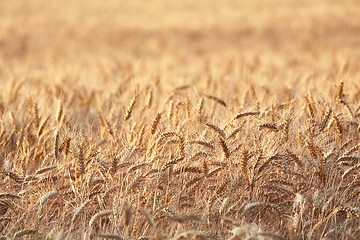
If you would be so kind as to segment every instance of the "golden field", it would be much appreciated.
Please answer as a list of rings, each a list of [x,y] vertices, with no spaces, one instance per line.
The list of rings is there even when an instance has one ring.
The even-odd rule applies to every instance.
[[[87,1],[1,0],[0,8],[0,239],[273,239],[360,239],[360,14],[359,1],[311,0],[199,1],[139,1]]]

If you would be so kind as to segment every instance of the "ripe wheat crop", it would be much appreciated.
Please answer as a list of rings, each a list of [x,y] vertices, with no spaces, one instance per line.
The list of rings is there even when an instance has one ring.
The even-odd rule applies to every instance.
[[[257,0],[253,1],[179,1],[123,1],[67,0],[50,3],[44,0],[26,1],[4,1],[0,4],[0,239],[233,239],[360,239],[360,16],[360,5],[354,0],[337,2],[304,0],[274,1]]]

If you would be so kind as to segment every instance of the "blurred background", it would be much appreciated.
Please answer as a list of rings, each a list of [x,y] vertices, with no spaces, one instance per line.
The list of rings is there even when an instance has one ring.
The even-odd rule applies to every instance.
[[[308,0],[263,0],[247,1],[225,0],[221,1],[211,0],[192,1],[188,0],[163,1],[159,0],[148,1],[134,0],[130,1],[116,0],[99,1],[95,0],[69,0],[57,1],[35,0],[30,1],[14,0],[1,0],[0,5],[0,75],[0,83],[12,78],[23,76],[24,71],[28,71],[28,77],[44,77],[55,81],[67,74],[92,82],[111,82],[114,74],[121,75],[123,71],[129,72],[129,67],[136,76],[151,76],[165,72],[169,76],[183,78],[197,78],[200,69],[223,69],[235,62],[245,64],[251,73],[264,65],[261,71],[268,76],[277,72],[311,71],[319,73],[328,71],[329,67],[339,68],[350,62],[350,68],[359,69],[360,43],[360,3],[356,0],[347,0],[343,1],[327,0],[312,1]]]

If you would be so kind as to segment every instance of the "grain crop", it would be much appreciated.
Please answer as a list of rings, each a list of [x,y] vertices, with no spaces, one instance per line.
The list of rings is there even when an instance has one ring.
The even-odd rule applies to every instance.
[[[261,0],[214,0],[133,1],[116,0],[100,1],[92,0],[34,1],[1,0],[0,8],[0,239],[224,239],[360,239],[360,14],[359,1]]]

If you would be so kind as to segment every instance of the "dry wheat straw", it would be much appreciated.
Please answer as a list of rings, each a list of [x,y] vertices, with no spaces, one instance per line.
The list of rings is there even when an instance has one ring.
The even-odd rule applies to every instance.
[[[141,128],[137,137],[136,144],[134,145],[138,146],[142,145],[145,132],[145,126],[144,124]]]
[[[54,240],[65,240],[66,239],[65,232],[62,228],[60,231],[59,230],[55,236]]]
[[[185,144],[186,146],[185,139],[181,136],[179,136],[179,144],[180,152],[180,156],[184,158],[185,156]]]
[[[195,177],[189,181],[185,184],[185,189],[188,189],[189,188],[200,181],[201,180],[203,179],[203,176],[199,177]]]
[[[182,161],[183,159],[184,161],[184,157],[178,157],[180,158],[175,158],[170,160],[167,162],[161,167],[161,171],[163,171],[171,166],[176,164]]]
[[[269,238],[275,240],[286,240],[287,238],[279,234],[267,232],[262,232],[257,234],[266,238]]]
[[[170,217],[170,220],[174,222],[180,223],[184,223],[190,221],[194,221],[201,222],[204,220],[201,217],[201,216],[190,214],[188,215],[174,215]]]
[[[226,136],[226,139],[230,139],[236,136],[237,134],[238,133],[239,133],[242,128],[243,127],[239,127],[235,129]]]
[[[127,171],[128,174],[139,169],[144,167],[145,166],[151,165],[148,163],[140,163],[138,164],[137,164],[129,168]]]
[[[182,231],[182,232],[177,234],[173,237],[170,239],[173,240],[192,239],[202,239],[200,240],[207,239],[212,239],[209,234],[203,231],[195,230],[185,230],[187,231]]]
[[[150,87],[147,94],[146,107],[150,109],[153,101],[153,89],[151,88]]]
[[[31,235],[33,235],[37,233],[38,231],[34,229],[23,229],[25,230],[21,230],[15,233],[13,239],[18,239],[24,236]]]
[[[98,234],[97,237],[99,238],[112,239],[119,240],[123,240],[126,238],[124,238],[120,235],[112,233],[101,233],[103,234]]]
[[[168,114],[167,115],[169,120],[171,120],[172,117],[174,113],[174,102],[172,99],[169,104]]]
[[[203,112],[202,114],[203,110],[204,102],[203,104],[203,100],[202,96],[199,100],[197,108],[197,117],[199,121],[202,121],[203,117]]]
[[[222,200],[219,210],[219,214],[221,215],[225,215],[227,211],[228,207],[230,203],[230,197],[226,197]]]
[[[71,139],[70,137],[66,137],[64,141],[60,144],[59,149],[60,152],[64,152],[65,156],[69,156],[68,155],[70,148]]]
[[[90,201],[90,199],[89,199],[84,202],[75,210],[73,215],[71,219],[71,222],[74,222],[76,219],[83,211],[89,203]]]
[[[263,123],[265,124],[260,124],[259,127],[260,130],[264,129],[268,129],[272,131],[277,132],[279,131],[279,129],[275,123]]]
[[[339,164],[343,164],[345,162],[351,162],[350,165],[353,165],[353,163],[358,162],[360,162],[360,157],[356,156],[343,156],[339,158],[335,161]]]
[[[358,163],[358,164],[351,167],[346,170],[341,177],[343,179],[344,179],[348,176],[354,173],[355,172],[357,172],[360,168],[360,163]]]
[[[51,198],[52,198],[59,195],[60,194],[59,191],[55,190],[48,192],[41,197],[39,203],[40,201],[40,208],[42,209],[47,201]]]
[[[249,182],[249,178],[247,168],[248,163],[249,159],[249,154],[248,150],[245,149],[242,151],[240,163],[240,168],[244,178],[245,178],[247,182]]]
[[[244,210],[244,211],[248,211],[252,209],[257,207],[262,206],[269,204],[269,203],[260,202],[258,201],[253,201],[255,202],[250,202],[245,205]]]
[[[10,193],[0,193],[0,199],[6,198],[13,199],[19,199],[20,197],[18,195]]]
[[[298,166],[303,167],[303,164],[299,157],[294,153],[288,149],[287,148],[286,152],[289,158],[295,162]]]
[[[160,145],[164,139],[175,136],[177,136],[179,135],[175,132],[165,132],[163,133],[162,133],[158,139],[157,138],[156,144]]]
[[[111,165],[110,169],[110,173],[111,175],[115,175],[117,171],[118,167],[118,163],[119,159],[116,157],[112,157]]]
[[[174,92],[177,92],[189,89],[191,86],[192,85],[185,85],[178,87],[174,89]]]
[[[314,118],[315,114],[314,107],[311,101],[309,96],[305,96],[306,105],[309,111],[311,117]]]
[[[140,174],[136,176],[130,183],[127,187],[125,191],[128,192],[129,192],[135,188],[143,178],[144,176],[141,174]]]
[[[219,137],[219,142],[224,154],[224,155],[227,160],[230,156],[230,152],[224,139],[220,138]]]
[[[213,176],[217,173],[221,171],[223,168],[222,167],[218,167],[214,169],[208,173],[207,177],[209,177],[209,178]]]
[[[256,116],[260,114],[260,113],[259,111],[255,111],[253,112],[246,112],[237,114],[234,118],[234,120],[235,120],[248,116]]]
[[[222,137],[224,140],[226,137],[226,135],[224,131],[218,127],[212,124],[208,123],[204,124],[207,126]]]
[[[338,139],[342,139],[343,129],[339,120],[337,116],[334,115],[333,118],[334,122],[337,135]]]
[[[56,129],[54,132],[54,153],[55,159],[58,159],[59,153],[59,129]]]
[[[211,150],[215,150],[215,148],[212,144],[205,141],[190,141],[189,144],[197,144],[205,147]]]
[[[352,120],[355,116],[353,110],[352,110],[350,105],[344,100],[341,100],[340,103],[341,104],[346,108],[350,116],[351,119],[352,117]]]
[[[18,128],[18,124],[14,116],[13,112],[10,111],[9,113],[11,125],[13,126],[13,129],[15,132]]]
[[[225,107],[227,106],[227,105],[224,100],[220,99],[220,98],[210,95],[204,94],[205,97],[216,102]]]
[[[77,174],[79,176],[84,174],[85,172],[85,157],[84,146],[81,144],[79,147],[78,157]]]
[[[174,168],[173,174],[177,175],[180,174],[187,173],[198,174],[202,174],[203,172],[203,170],[198,167],[188,166],[181,166],[179,167],[175,169]]]
[[[273,178],[268,181],[271,183],[281,184],[286,186],[293,187],[294,185],[294,184],[286,180],[282,180],[277,178]]]
[[[104,210],[102,211],[101,211],[97,213],[93,216],[91,218],[89,222],[89,226],[92,227],[96,222],[99,218],[110,215],[111,213],[112,215],[112,211],[110,210]]]
[[[103,116],[101,114],[101,122],[102,124],[105,128],[108,133],[113,137],[114,137],[114,132],[109,121]]]
[[[208,157],[213,155],[206,152],[197,152],[189,158],[189,162],[193,162],[199,159],[206,159],[204,158]]]
[[[307,141],[306,148],[310,154],[313,159],[317,159],[322,158],[324,157],[321,151],[318,146],[314,145],[311,141]]]
[[[332,114],[332,110],[330,107],[325,114],[321,122],[320,127],[320,131],[323,131],[326,127],[328,124],[330,118],[331,112]]]
[[[133,110],[134,107],[137,99],[137,96],[135,95],[130,102],[125,114],[124,119],[125,121],[129,119],[131,117]]]
[[[145,217],[148,223],[149,223],[155,230],[157,225],[156,223],[153,216],[144,208],[141,208],[141,211]]]
[[[360,150],[360,143],[350,149],[345,153],[345,155],[349,155],[355,152]]]
[[[209,169],[206,161],[204,159],[201,164],[202,169],[205,176],[208,176],[209,172]]]
[[[154,135],[158,125],[161,118],[161,113],[158,113],[154,119],[151,125],[150,133],[153,135]]]
[[[270,163],[274,160],[279,158],[278,154],[276,154],[272,156],[267,159],[259,168],[257,172],[259,174],[268,167]]]
[[[34,125],[37,129],[39,126],[40,122],[38,108],[36,103],[33,104],[32,113],[32,118],[34,122]]]
[[[62,119],[63,115],[63,109],[61,100],[59,99],[58,101],[56,113],[56,119],[58,123],[60,123]]]
[[[191,103],[189,98],[188,95],[185,99],[185,106],[187,118],[190,118],[191,116],[191,111],[190,106],[191,108]]]
[[[341,102],[344,96],[343,92],[344,86],[344,82],[345,81],[341,80],[337,88],[336,96],[336,100],[340,102]]]
[[[127,202],[125,202],[124,207],[123,223],[126,226],[128,226],[131,220],[132,216],[132,210],[130,206],[129,206]]]
[[[37,134],[37,136],[39,139],[42,135],[44,129],[47,123],[50,118],[50,116],[46,118],[39,127]]]

